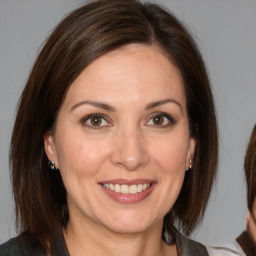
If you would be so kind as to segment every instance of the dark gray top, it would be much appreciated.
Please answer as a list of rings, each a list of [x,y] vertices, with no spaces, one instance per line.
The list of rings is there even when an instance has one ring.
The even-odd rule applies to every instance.
[[[36,244],[21,234],[17,237],[11,239],[4,244],[0,245],[0,256],[46,256],[45,250],[40,244]],[[180,234],[179,234],[177,238],[177,242],[178,246],[181,250],[180,256],[208,256],[207,250],[206,250],[205,246],[199,243],[189,239]],[[51,249],[53,247],[54,255],[69,256],[69,255],[64,238],[62,232],[59,232],[51,244]]]

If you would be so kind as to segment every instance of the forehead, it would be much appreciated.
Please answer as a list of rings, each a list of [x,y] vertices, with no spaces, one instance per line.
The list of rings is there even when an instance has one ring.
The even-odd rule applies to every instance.
[[[185,95],[182,77],[179,71],[176,67],[164,53],[163,51],[156,47],[140,45],[129,45],[101,56],[84,69],[71,86],[67,94],[65,101],[68,105],[77,100],[83,100],[88,97],[96,100],[107,101],[121,99],[130,103],[143,100],[152,101],[159,100],[167,96],[175,98],[185,105]]]

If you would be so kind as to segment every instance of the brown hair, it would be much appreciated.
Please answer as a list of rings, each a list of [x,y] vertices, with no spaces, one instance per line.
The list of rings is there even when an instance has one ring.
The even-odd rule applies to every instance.
[[[256,197],[256,124],[255,124],[253,129],[251,135],[247,148],[244,161],[244,166],[245,174],[247,185],[247,202],[248,208],[251,214],[251,215],[254,219],[256,222],[256,217],[253,213],[253,204],[255,203]]]
[[[48,160],[45,153],[43,139],[45,133],[53,128],[59,110],[69,87],[83,69],[100,56],[108,52],[129,44],[135,43],[147,45],[156,45],[165,53],[181,72],[185,89],[191,136],[195,136],[197,140],[197,146],[192,170],[186,172],[184,183],[179,196],[174,206],[165,217],[165,228],[172,235],[175,229],[174,224],[187,235],[194,229],[204,212],[210,193],[216,172],[218,153],[216,118],[212,94],[206,70],[201,56],[192,38],[184,27],[174,16],[155,4],[148,3],[144,4],[135,0],[98,0],[85,5],[71,13],[57,26],[44,45],[34,65],[19,102],[18,110],[13,132],[10,151],[10,164],[12,171],[13,190],[15,199],[17,223],[21,232],[26,231],[38,241],[45,245],[53,236],[60,224],[65,225],[68,219],[65,190],[59,173],[50,172],[47,166]]]

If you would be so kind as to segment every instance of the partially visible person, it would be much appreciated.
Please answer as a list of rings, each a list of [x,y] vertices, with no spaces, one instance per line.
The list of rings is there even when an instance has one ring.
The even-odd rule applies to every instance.
[[[239,255],[244,256],[256,256],[256,123],[253,128],[247,148],[244,160],[244,168],[247,186],[247,204],[249,212],[248,216],[246,220],[246,230],[241,233],[236,239],[236,241],[231,243],[227,246],[231,249],[226,250],[235,250]],[[209,254],[210,256],[219,255],[213,253],[218,248],[211,248]]]
[[[249,212],[246,222],[246,230],[241,233],[236,239],[236,241],[227,245],[229,249],[221,247],[217,248],[209,248],[208,251],[210,256],[224,255],[226,254],[218,254],[217,252],[229,251],[237,255],[246,256],[256,256],[256,123],[253,128],[249,142],[247,148],[244,160],[244,168],[247,186],[247,204]]]
[[[247,204],[249,212],[247,219],[247,223],[246,230],[236,239],[238,246],[241,250],[241,255],[252,256],[256,256],[256,124],[255,124],[249,141],[244,161],[244,166],[245,174],[247,185]]]

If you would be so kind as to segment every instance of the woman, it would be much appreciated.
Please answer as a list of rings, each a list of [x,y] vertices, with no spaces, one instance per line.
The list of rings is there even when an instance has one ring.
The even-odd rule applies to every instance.
[[[11,143],[10,157],[17,222],[21,235],[0,246],[0,255],[97,255],[208,255],[206,247],[184,237],[181,232],[188,236],[197,225],[204,212],[216,173],[218,150],[216,119],[212,94],[206,70],[200,54],[188,32],[173,15],[156,5],[132,0],[99,0],[88,4],[74,11],[56,27],[38,56],[20,100]]]
[[[247,226],[246,231],[243,232],[236,240],[238,244],[242,249],[247,256],[252,256],[256,255],[256,125],[255,123],[248,145],[245,157],[244,164],[245,175],[247,183],[247,203],[249,211],[249,215],[247,219]]]

